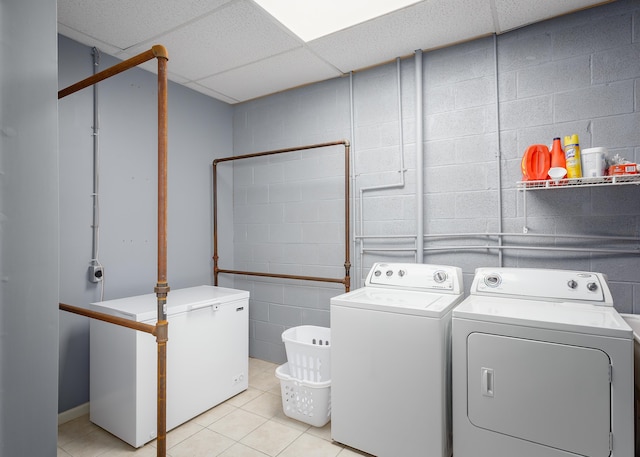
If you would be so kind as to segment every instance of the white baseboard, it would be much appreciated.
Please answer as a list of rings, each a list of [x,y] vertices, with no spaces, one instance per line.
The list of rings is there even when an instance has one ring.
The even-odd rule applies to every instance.
[[[89,402],[78,406],[58,414],[58,425],[63,424],[84,415],[89,414]]]

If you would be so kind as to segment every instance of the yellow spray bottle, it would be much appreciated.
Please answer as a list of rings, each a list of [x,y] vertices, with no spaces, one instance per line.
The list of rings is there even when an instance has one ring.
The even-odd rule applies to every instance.
[[[567,178],[578,178],[582,177],[581,161],[579,141],[577,133],[570,136],[565,136],[564,141],[564,150],[566,162]]]

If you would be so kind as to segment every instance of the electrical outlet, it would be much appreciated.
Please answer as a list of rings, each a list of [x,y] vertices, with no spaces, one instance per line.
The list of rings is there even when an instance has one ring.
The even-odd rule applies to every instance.
[[[89,275],[89,281],[95,283],[99,282],[103,280],[104,270],[103,272],[103,267],[99,265],[91,265],[89,268],[88,277]]]

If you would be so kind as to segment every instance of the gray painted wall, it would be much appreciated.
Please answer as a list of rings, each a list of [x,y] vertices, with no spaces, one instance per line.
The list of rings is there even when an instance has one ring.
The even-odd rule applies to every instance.
[[[469,249],[470,245],[496,245],[497,238],[485,234],[498,232],[502,223],[503,242],[507,246],[638,249],[638,243],[564,238],[560,235],[591,235],[640,236],[640,187],[630,186],[527,192],[526,215],[523,193],[515,188],[520,178],[520,160],[528,144],[550,144],[553,137],[578,133],[582,148],[602,146],[633,161],[640,161],[639,101],[636,88],[640,79],[640,3],[624,0],[524,28],[496,37],[491,37],[423,54],[423,81],[424,175],[425,262],[462,266],[467,290],[476,267],[498,265],[599,271],[608,274],[618,311],[640,313],[640,255],[564,251],[505,249],[500,260],[497,249]],[[369,236],[406,235],[410,238],[367,240],[361,261],[359,253],[362,243],[354,243],[352,278],[356,288],[374,261],[415,261],[413,249],[416,226],[416,100],[415,59],[409,58],[400,62],[401,118],[398,113],[397,64],[389,64],[341,78],[234,106],[234,154],[241,154],[348,138],[353,140],[353,201],[355,234]],[[340,276],[342,242],[336,234],[343,218],[338,209],[340,164],[313,152],[289,155],[235,166],[234,195],[234,239],[236,267],[260,271]],[[251,290],[250,354],[279,363],[286,359],[280,333],[288,327],[304,324],[329,326],[329,298],[341,292],[339,287],[289,281],[237,277],[236,287]],[[362,202],[357,196],[366,187],[400,182],[400,151],[404,151],[405,185],[393,189],[365,191]],[[395,248],[395,252],[371,251],[375,248]],[[534,234],[551,234],[552,238],[536,238]],[[525,223],[529,236],[522,236]]]
[[[56,3],[40,0],[8,1],[1,0],[0,5],[0,132],[0,305],[0,456],[55,456],[57,439],[58,279],[58,173],[57,114]]]
[[[87,273],[92,256],[93,122],[93,93],[90,87],[59,101],[60,147],[60,301],[77,306],[85,306],[100,299],[103,285],[105,300],[153,292],[157,277],[156,260],[157,236],[157,76],[137,67],[98,84],[100,157],[99,162],[99,260],[104,267],[104,283],[89,283]],[[169,152],[168,185],[168,251],[167,274],[170,287],[174,289],[212,283],[212,160],[232,153],[232,107],[170,82],[168,99],[168,146]],[[89,401],[89,326],[87,318],[60,311],[59,411],[64,411]],[[59,36],[59,88],[66,87],[93,74],[91,48]],[[231,198],[225,198],[220,225],[224,237],[229,239],[231,230]],[[100,60],[100,71],[119,61],[102,53]],[[230,170],[221,184],[222,195],[231,191]],[[225,256],[233,258],[232,246],[221,244]]]

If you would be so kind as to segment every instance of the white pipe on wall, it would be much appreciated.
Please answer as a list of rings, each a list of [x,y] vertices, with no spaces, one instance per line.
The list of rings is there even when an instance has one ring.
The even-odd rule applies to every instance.
[[[422,50],[415,50],[416,102],[416,201],[416,263],[423,263],[424,253],[424,178],[423,180],[424,172],[423,117],[423,81]]]
[[[502,183],[501,160],[500,118],[499,87],[498,59],[497,44],[497,36],[495,33],[493,37],[494,53],[495,77],[495,98],[496,120],[496,128],[497,150],[496,158],[497,166],[498,194],[497,192],[498,206],[498,232],[502,234],[503,228],[503,222]],[[501,248],[498,252],[498,264],[501,268],[503,265],[503,252]],[[498,239],[498,245],[502,247],[503,241],[501,235]]]
[[[355,200],[356,178],[355,142],[355,124],[353,80],[353,70],[349,75],[350,118],[350,152],[351,156],[350,158],[351,164],[350,168],[351,172],[351,198]],[[358,270],[361,269],[362,256],[353,255],[353,265],[352,286],[354,289],[359,287],[361,275]],[[351,252],[355,254],[358,241],[355,226],[355,214],[356,216],[355,201],[350,206],[353,231],[352,248]],[[360,265],[358,265],[358,257],[360,257]]]
[[[400,163],[397,171],[400,175],[399,182],[383,185],[364,187],[360,188],[359,193],[359,203],[358,212],[360,231],[360,237],[354,233],[354,240],[360,241],[360,252],[359,259],[361,269],[364,262],[364,248],[362,239],[365,238],[364,233],[364,217],[363,212],[364,192],[378,190],[382,190],[398,188],[404,188],[405,184],[405,172],[406,172],[404,160],[404,135],[402,115],[402,102],[401,79],[401,60],[397,57],[396,62],[397,88],[397,103],[399,130],[399,155]],[[362,275],[362,271],[356,271],[357,280],[360,281]],[[352,114],[353,112],[353,97],[352,99]]]

